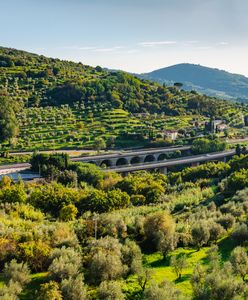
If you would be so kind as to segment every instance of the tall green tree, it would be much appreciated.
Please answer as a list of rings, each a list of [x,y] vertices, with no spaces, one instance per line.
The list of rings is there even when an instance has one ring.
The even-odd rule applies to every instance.
[[[12,138],[16,137],[18,133],[18,123],[16,117],[14,104],[8,96],[0,91],[0,143],[7,141],[9,141],[10,142]]]

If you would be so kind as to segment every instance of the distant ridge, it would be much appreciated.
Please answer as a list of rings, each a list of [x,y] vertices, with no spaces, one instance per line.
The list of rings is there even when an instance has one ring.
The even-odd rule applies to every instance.
[[[243,102],[248,103],[248,78],[242,75],[234,74],[221,70],[193,64],[186,63],[182,63],[168,67],[155,70],[149,73],[142,74],[138,75],[143,78],[149,79],[160,83],[164,83],[167,85],[172,85],[176,82],[180,82],[184,84],[183,89],[188,90],[194,90],[208,95],[231,100],[238,100],[239,102]]]

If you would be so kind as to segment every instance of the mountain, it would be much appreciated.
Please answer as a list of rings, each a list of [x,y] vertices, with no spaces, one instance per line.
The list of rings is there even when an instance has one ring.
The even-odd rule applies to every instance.
[[[153,71],[149,73],[141,74],[140,77],[148,79],[153,80],[160,83],[164,83],[167,85],[172,85],[176,82],[183,83],[183,89],[188,90],[195,90],[202,93],[207,95],[230,100],[239,100],[237,101],[248,103],[248,78],[244,76],[227,72],[222,70],[205,67],[200,65],[190,64],[185,63],[183,64],[179,64],[164,68]]]
[[[119,71],[109,71],[98,66],[95,68],[82,64],[43,56],[15,49],[0,47],[0,90],[5,90],[12,100],[16,100],[19,106],[30,107],[70,105],[77,103],[81,103],[86,107],[101,104],[105,104],[112,108],[121,108],[131,113],[162,113],[166,115],[175,116],[189,114],[201,114],[210,115],[218,117],[223,114],[223,107],[230,104],[224,103],[224,101],[217,101],[213,98],[198,94],[194,92],[182,91],[174,87],[163,86],[158,83],[137,77],[127,73]]]

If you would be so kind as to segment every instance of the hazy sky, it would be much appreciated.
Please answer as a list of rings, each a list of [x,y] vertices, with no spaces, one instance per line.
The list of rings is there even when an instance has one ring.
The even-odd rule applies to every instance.
[[[105,67],[121,69],[134,72],[144,72],[174,64],[184,62],[195,63],[223,69],[248,76],[248,0],[0,0],[0,45],[26,50],[50,56],[77,61],[93,66],[100,65]]]

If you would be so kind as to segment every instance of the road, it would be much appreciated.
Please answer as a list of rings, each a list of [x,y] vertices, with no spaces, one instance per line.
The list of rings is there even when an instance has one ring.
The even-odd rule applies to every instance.
[[[132,165],[119,166],[106,169],[104,171],[127,172],[142,170],[146,170],[166,167],[180,165],[209,161],[216,159],[220,159],[225,157],[234,155],[236,150],[230,150],[228,151],[213,153],[198,155],[183,157],[175,159],[171,159],[157,162],[144,163]],[[14,173],[25,170],[30,169],[31,165],[28,163],[18,163],[20,164],[4,165],[0,166],[0,175]],[[78,158],[72,158],[71,161],[78,161]],[[142,152],[137,152],[140,153]]]
[[[102,154],[84,157],[73,158],[73,161],[85,161],[101,159],[109,159],[121,157],[133,156],[146,155],[167,152],[171,152],[179,150],[182,151],[190,150],[192,148],[189,146],[184,146],[180,147],[173,147],[155,148],[151,148],[139,150],[127,151],[122,151],[117,153],[107,154]]]
[[[204,162],[223,158],[229,156],[231,156],[235,154],[235,150],[231,150],[227,151],[200,155],[197,155],[174,159],[166,160],[158,162],[154,162],[143,164],[138,164],[130,166],[122,166],[114,167],[106,169],[106,171],[125,172],[130,172],[142,170],[146,170],[173,166],[189,164],[196,163]]]

